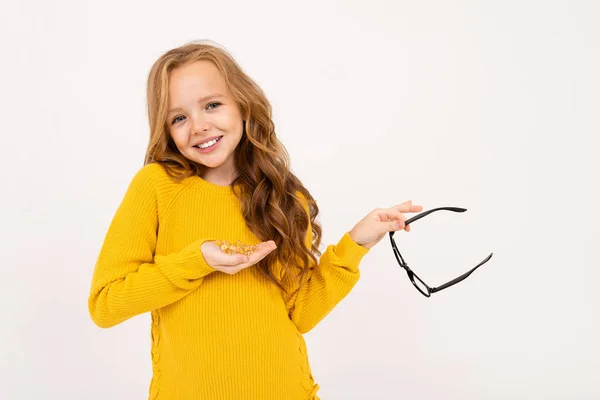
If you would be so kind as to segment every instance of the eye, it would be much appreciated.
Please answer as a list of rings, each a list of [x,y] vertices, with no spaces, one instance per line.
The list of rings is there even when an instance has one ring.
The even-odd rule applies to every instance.
[[[185,118],[184,116],[180,115],[178,116],[177,116],[172,120],[171,124],[174,124],[180,121],[179,118]],[[223,104],[219,102],[212,102],[208,104],[207,107],[210,111],[211,108],[208,108],[212,105],[214,105],[218,106]]]
[[[213,103],[209,103],[207,107],[214,104],[218,105],[222,105],[221,104],[220,102],[211,102]]]
[[[179,115],[181,116],[177,116],[172,120],[172,124],[179,122],[178,119],[178,118],[183,117],[185,116],[183,116]]]

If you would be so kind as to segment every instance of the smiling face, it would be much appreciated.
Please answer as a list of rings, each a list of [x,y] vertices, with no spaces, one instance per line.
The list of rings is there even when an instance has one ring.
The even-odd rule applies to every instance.
[[[208,167],[202,178],[220,185],[228,185],[237,175],[234,157],[234,152],[243,135],[243,120],[239,106],[228,92],[225,82],[218,69],[211,61],[201,60],[175,68],[169,74],[169,83],[167,125],[172,138],[181,154],[188,159]]]

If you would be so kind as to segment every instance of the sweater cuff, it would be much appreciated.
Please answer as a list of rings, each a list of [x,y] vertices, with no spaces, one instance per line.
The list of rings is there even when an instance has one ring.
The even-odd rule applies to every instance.
[[[346,232],[341,239],[335,246],[334,251],[337,257],[342,261],[339,263],[352,272],[356,272],[362,259],[371,249],[362,246],[353,241],[348,231]]]
[[[161,271],[166,277],[176,285],[180,287],[187,287],[190,280],[197,280],[215,271],[205,260],[201,250],[201,245],[207,241],[217,240],[210,238],[202,238],[193,242],[178,252],[167,256],[155,256],[155,263],[158,264]]]

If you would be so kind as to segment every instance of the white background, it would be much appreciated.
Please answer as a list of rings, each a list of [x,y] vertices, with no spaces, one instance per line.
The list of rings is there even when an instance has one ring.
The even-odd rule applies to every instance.
[[[277,133],[291,155],[293,170],[319,202],[325,246],[336,242],[374,207],[389,207],[409,199],[427,209],[442,206],[467,207],[465,214],[436,213],[394,236],[408,264],[430,285],[439,285],[471,268],[493,251],[492,259],[462,283],[427,298],[418,293],[396,263],[387,236],[363,260],[361,281],[327,318],[306,336],[312,369],[323,399],[600,399],[599,190],[600,27],[600,4],[595,1],[264,1],[212,2],[40,1],[3,2],[0,11],[2,157],[1,166],[0,399],[146,399],[151,375],[149,314],[140,315],[108,330],[95,327],[88,314],[87,303],[93,268],[108,226],[134,173],[142,166],[148,135],[144,86],[151,64],[167,50],[195,39],[211,39],[226,47],[272,101]]]

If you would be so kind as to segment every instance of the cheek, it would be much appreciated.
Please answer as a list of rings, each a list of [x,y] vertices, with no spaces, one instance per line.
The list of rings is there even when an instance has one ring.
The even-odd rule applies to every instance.
[[[171,130],[170,134],[173,141],[177,146],[178,147],[185,147],[186,141],[182,134],[176,130]]]
[[[232,133],[237,133],[243,129],[243,122],[241,116],[238,112],[232,111],[228,111],[227,113],[223,113],[219,118],[219,120],[223,127],[227,127],[226,129]]]
[[[215,121],[218,127],[222,127],[223,129],[229,131],[231,134],[231,132],[236,125],[236,122],[234,116],[229,113],[222,115]]]
[[[231,131],[237,135],[241,137],[244,129],[244,124],[241,118],[236,118],[231,121]]]

